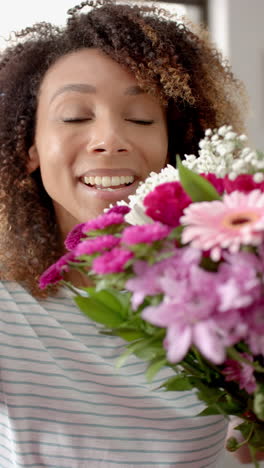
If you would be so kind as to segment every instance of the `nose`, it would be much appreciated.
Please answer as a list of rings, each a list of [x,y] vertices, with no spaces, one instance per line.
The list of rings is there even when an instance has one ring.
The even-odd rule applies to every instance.
[[[107,155],[107,154],[126,153],[130,151],[130,144],[122,129],[122,125],[117,125],[112,122],[105,122],[102,124],[97,126],[95,125],[88,138],[89,140],[86,147],[88,152],[91,154],[97,154],[101,153]]]
[[[118,153],[125,152],[129,151],[124,147],[120,145],[109,145],[108,142],[107,142],[103,140],[103,141],[96,143],[96,144],[89,147],[89,151],[95,153]]]

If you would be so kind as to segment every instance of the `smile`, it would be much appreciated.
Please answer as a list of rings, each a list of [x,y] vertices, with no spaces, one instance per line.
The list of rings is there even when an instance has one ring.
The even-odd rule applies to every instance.
[[[98,190],[104,190],[113,191],[124,187],[129,186],[135,181],[135,177],[131,175],[124,175],[118,176],[114,175],[116,176],[86,176],[82,178],[82,182],[86,185],[97,189]]]

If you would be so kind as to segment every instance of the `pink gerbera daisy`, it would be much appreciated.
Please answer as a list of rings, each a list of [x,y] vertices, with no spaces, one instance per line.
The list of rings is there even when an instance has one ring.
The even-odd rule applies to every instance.
[[[220,260],[222,249],[227,249],[232,253],[237,252],[241,245],[258,245],[263,242],[264,226],[264,194],[259,190],[255,190],[246,194],[237,191],[224,195],[222,200],[217,200],[209,202],[205,202],[193,203],[184,210],[184,214],[181,218],[182,225],[186,226],[182,235],[182,243],[191,243],[192,247],[204,250],[210,250],[211,258],[216,261]]]

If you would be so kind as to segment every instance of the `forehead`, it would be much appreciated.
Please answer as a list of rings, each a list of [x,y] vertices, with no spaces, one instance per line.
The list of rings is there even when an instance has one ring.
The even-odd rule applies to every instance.
[[[126,88],[137,84],[137,80],[132,73],[120,65],[98,49],[83,49],[69,54],[62,57],[55,62],[46,73],[43,79],[40,89],[40,94],[53,94],[55,89],[69,83],[87,83],[97,88],[104,87],[112,82],[118,83],[119,88]]]

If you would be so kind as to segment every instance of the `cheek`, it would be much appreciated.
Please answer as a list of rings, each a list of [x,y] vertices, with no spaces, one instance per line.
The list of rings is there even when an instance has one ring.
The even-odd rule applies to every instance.
[[[45,138],[42,137],[38,144],[37,140],[37,145],[40,158],[40,164],[42,172],[46,172],[53,173],[54,170],[63,170],[64,167],[68,165],[70,157],[70,142],[65,141],[65,138],[49,133],[49,135]]]
[[[63,190],[65,183],[70,184],[67,178],[65,169],[69,167],[68,158],[69,154],[67,154],[63,145],[61,145],[60,141],[52,137],[50,137],[45,140],[41,141],[38,148],[40,159],[40,168],[41,176],[44,187],[47,192],[52,198],[56,198],[59,192]]]
[[[148,151],[148,162],[152,171],[158,172],[165,166],[167,162],[168,148],[168,140],[167,133],[166,129],[162,129],[156,132],[154,136],[150,139],[149,139],[147,151]]]

